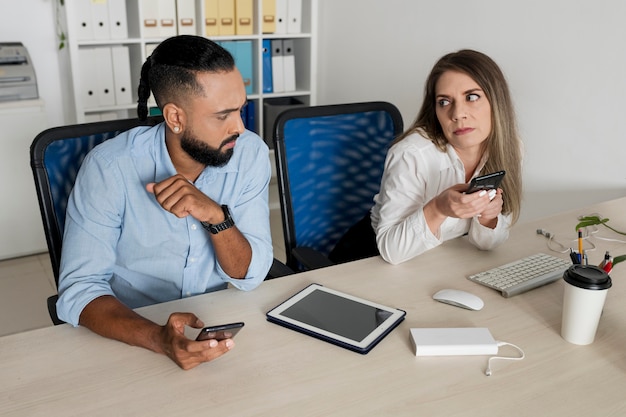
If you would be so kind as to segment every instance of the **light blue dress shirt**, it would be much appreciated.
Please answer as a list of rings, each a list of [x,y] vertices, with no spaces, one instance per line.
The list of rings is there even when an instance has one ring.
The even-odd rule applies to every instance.
[[[131,308],[187,297],[225,288],[228,283],[241,290],[252,290],[262,282],[270,268],[273,258],[269,220],[268,192],[271,170],[267,147],[260,137],[248,130],[237,139],[232,159],[222,168],[207,167],[196,180],[195,186],[217,203],[228,205],[236,225],[252,246],[252,258],[245,279],[232,279],[222,269],[216,260],[209,234],[193,216],[179,218],[162,208],[154,196],[146,190],[146,184],[161,181],[176,174],[165,144],[164,124],[153,127],[138,127],[107,141],[93,149],[84,160],[68,202],[61,260],[57,312],[62,320],[77,326],[82,309],[95,298],[105,295],[112,295]]]

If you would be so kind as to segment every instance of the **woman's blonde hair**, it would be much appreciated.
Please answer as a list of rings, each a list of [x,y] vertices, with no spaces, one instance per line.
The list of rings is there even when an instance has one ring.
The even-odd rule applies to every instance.
[[[448,71],[460,72],[468,75],[481,87],[491,106],[492,126],[491,132],[484,144],[484,150],[488,156],[487,162],[481,170],[481,175],[505,169],[506,174],[501,185],[503,191],[503,213],[512,215],[512,223],[516,222],[520,215],[522,192],[521,167],[522,151],[514,109],[505,77],[496,63],[485,54],[472,50],[462,50],[443,56],[434,66],[426,82],[422,106],[414,122],[401,136],[396,139],[395,143],[416,132],[423,132],[442,152],[446,151],[447,141],[436,115],[436,84],[442,74]]]

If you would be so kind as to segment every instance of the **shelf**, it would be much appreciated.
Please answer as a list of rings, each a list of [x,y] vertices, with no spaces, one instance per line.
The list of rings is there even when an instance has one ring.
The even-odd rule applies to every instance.
[[[141,25],[152,17],[157,9],[176,10],[176,0],[161,0],[156,3],[149,0],[108,0],[108,2],[66,2],[65,8],[68,25],[68,46],[70,59],[76,122],[95,121],[99,118],[126,117],[133,117],[136,107],[139,76],[142,66],[153,47],[168,37],[156,37]],[[255,129],[261,136],[264,129],[264,101],[268,99],[288,97],[295,97],[310,106],[316,103],[316,82],[315,78],[317,62],[316,52],[317,0],[301,0],[301,33],[261,33],[263,0],[252,0],[253,10],[253,34],[210,36],[210,39],[218,42],[227,41],[252,41],[252,77],[255,88],[247,97],[255,102]],[[125,89],[126,95],[122,101],[100,100],[94,100],[92,95],[87,95],[85,84],[91,87],[89,83],[108,78],[95,73],[113,63],[107,62],[100,56],[97,65],[88,70],[85,58],[81,61],[81,55],[89,56],[89,51],[120,47],[128,49],[128,85]],[[264,93],[262,88],[263,72],[262,58],[263,40],[277,40],[280,39],[294,39],[296,90],[277,93]],[[85,7],[98,7],[99,13],[109,7],[110,15],[120,15],[120,8],[124,8],[127,27],[127,37],[114,39],[103,38],[97,39],[86,38],[84,26],[95,23],[102,16],[93,16]],[[186,5],[192,4],[195,9],[195,34],[204,36],[205,31],[204,24],[206,9],[205,0],[187,0]],[[82,19],[84,13],[90,14]],[[181,5],[184,0],[177,0]],[[145,5],[150,8],[142,10]],[[116,7],[115,13],[110,10]],[[130,90],[131,97],[127,98]]]

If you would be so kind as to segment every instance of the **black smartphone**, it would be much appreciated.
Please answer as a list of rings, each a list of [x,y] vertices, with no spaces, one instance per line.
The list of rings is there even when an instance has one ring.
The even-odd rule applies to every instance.
[[[505,174],[505,170],[496,172],[473,178],[470,183],[466,192],[468,194],[483,190],[489,190],[498,188]]]
[[[221,325],[204,327],[197,336],[196,341],[209,340],[209,339],[222,340],[232,338],[239,332],[244,325],[244,322],[236,322],[238,323],[225,324]]]

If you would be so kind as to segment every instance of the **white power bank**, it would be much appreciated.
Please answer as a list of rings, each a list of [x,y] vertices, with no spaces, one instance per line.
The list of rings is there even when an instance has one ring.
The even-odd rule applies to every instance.
[[[411,338],[415,351],[415,356],[443,356],[466,355],[493,355],[498,353],[498,345],[487,328],[410,328]]]

